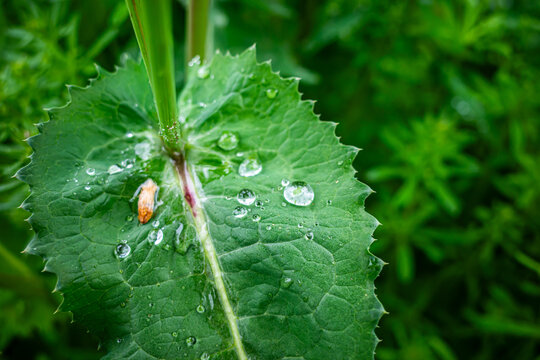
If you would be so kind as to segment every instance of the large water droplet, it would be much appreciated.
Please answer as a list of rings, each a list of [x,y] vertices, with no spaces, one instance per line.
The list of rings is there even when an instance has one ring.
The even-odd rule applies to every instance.
[[[237,218],[242,218],[247,215],[248,212],[247,209],[241,206],[237,206],[233,211],[233,215]]]
[[[256,197],[254,192],[249,189],[243,189],[237,194],[237,198],[238,202],[244,205],[250,205],[255,201]]]
[[[135,150],[135,154],[144,161],[149,160],[151,156],[151,145],[147,142],[143,142],[136,144],[134,150]]]
[[[186,338],[186,343],[188,346],[192,346],[196,344],[197,340],[194,336],[188,336],[190,337]]]
[[[266,95],[269,99],[273,99],[277,96],[278,90],[274,89],[267,89],[266,91]]]
[[[131,252],[131,247],[127,244],[123,243],[118,245],[117,245],[115,249],[115,254],[117,258],[122,259],[123,259],[129,256]]]
[[[197,77],[201,79],[205,79],[208,78],[209,74],[209,70],[208,66],[201,66],[197,71]]]
[[[254,158],[249,158],[247,159],[246,159],[240,164],[239,169],[239,175],[245,177],[250,177],[254,176],[258,174],[262,171],[262,165],[258,159]]]
[[[304,182],[296,181],[286,186],[283,192],[284,197],[286,201],[294,205],[301,206],[307,206],[311,204],[314,198],[314,192],[310,185]]]
[[[108,169],[108,173],[111,175],[118,173],[123,171],[123,169],[116,165],[111,165]]]
[[[91,176],[95,175],[95,169],[93,168],[88,168],[87,170],[86,168],[86,173]]]
[[[238,138],[234,133],[229,131],[224,131],[218,140],[218,146],[222,149],[227,151],[235,149],[238,145],[239,140],[238,139]]]

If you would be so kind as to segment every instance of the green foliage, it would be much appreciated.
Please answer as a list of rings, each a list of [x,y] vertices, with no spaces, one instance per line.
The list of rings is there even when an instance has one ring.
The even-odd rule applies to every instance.
[[[216,47],[236,53],[256,42],[260,59],[272,58],[274,67],[287,75],[298,75],[307,98],[318,98],[317,112],[340,123],[337,129],[344,142],[367,149],[354,160],[359,180],[366,180],[378,192],[367,201],[367,209],[385,224],[376,231],[375,253],[390,263],[376,282],[378,295],[391,315],[383,317],[376,335],[384,340],[376,350],[379,359],[538,359],[540,315],[539,311],[540,215],[539,85],[540,7],[535,1],[478,0],[474,1],[262,1],[216,1],[213,15]],[[89,1],[57,2],[3,1],[0,13],[0,72],[2,77],[0,93],[19,85],[22,90],[0,100],[3,150],[7,144],[11,155],[1,152],[2,186],[30,153],[20,140],[33,132],[33,124],[44,120],[41,106],[64,104],[63,82],[82,84],[93,73],[92,60],[111,68],[118,63],[122,52],[135,48],[129,23],[126,19],[104,50],[86,62],[70,61],[77,70],[67,73],[63,55],[52,61],[39,61],[58,53],[47,49],[61,48],[61,54],[69,53],[65,36],[77,32],[76,54],[86,54],[93,41],[109,31],[108,23],[112,24],[114,3]],[[82,336],[67,336],[78,324],[68,326],[65,318],[43,312],[43,321],[54,319],[56,332],[34,332],[30,340],[35,347],[24,346],[22,336],[6,341],[5,358],[32,358],[30,347],[52,359],[85,358]],[[45,288],[53,288],[37,272],[41,265],[33,257],[21,258],[19,254],[30,235],[23,223],[21,210],[2,210],[2,244],[34,272]],[[5,190],[0,197],[9,209],[25,196],[22,185],[17,190]],[[175,39],[183,39],[183,7],[175,6]],[[73,16],[86,25],[67,29],[58,42],[58,29],[65,28]],[[12,307],[25,308],[26,301],[9,290]],[[33,41],[18,40],[19,31],[31,32]],[[24,311],[13,317],[9,324],[21,323]],[[176,65],[180,82],[184,66]],[[4,326],[7,312],[2,309],[0,315]],[[15,71],[21,62],[25,71]],[[54,16],[56,6],[64,10]]]
[[[34,151],[31,163],[17,174],[20,179],[30,184],[32,193],[22,206],[33,213],[29,220],[37,235],[25,251],[46,258],[45,270],[58,274],[57,288],[64,296],[62,307],[101,338],[110,358],[199,358],[207,356],[221,359],[252,356],[262,359],[293,357],[316,359],[331,357],[372,359],[377,340],[373,331],[383,311],[374,294],[373,280],[379,273],[382,262],[367,252],[377,221],[361,208],[371,189],[355,180],[351,164],[358,150],[340,145],[334,134],[335,124],[319,121],[312,111],[313,103],[300,100],[297,79],[284,80],[272,73],[268,63],[257,65],[253,48],[237,58],[216,54],[210,64],[194,67],[179,100],[187,151],[182,159],[172,158],[162,150],[156,111],[144,67],[130,62],[115,74],[104,74],[87,89],[70,88],[71,102],[66,107],[49,110],[50,121],[39,125],[40,134],[28,140]],[[142,226],[136,219],[137,207],[132,195],[149,178],[160,186],[157,208],[151,221]],[[296,207],[286,198],[287,182],[304,181],[311,186],[315,199]],[[255,159],[263,168],[247,175],[241,170],[248,159]],[[224,133],[238,137],[233,150],[218,141]],[[248,204],[235,197],[245,188],[255,193]],[[183,196],[196,203],[191,213]],[[235,213],[239,208],[247,212],[243,217]]]

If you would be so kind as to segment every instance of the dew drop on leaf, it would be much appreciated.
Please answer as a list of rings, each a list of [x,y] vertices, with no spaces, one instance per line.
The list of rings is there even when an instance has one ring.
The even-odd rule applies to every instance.
[[[284,277],[286,278],[282,278],[281,282],[281,286],[285,288],[288,288],[292,285],[293,281],[290,277]]]
[[[252,221],[257,222],[261,220],[261,218],[258,214],[254,214],[252,217]]]
[[[108,169],[108,173],[111,175],[118,173],[123,171],[123,169],[116,165],[111,165]]]
[[[261,200],[257,200],[259,201],[256,201],[255,206],[258,207],[262,207],[264,205],[262,201]]]
[[[87,191],[91,190],[91,186],[87,185],[83,188]]]
[[[248,189],[243,189],[237,194],[237,198],[238,202],[244,205],[252,205],[256,198],[255,194],[252,190]]]
[[[172,335],[175,339],[178,335],[178,333],[177,332],[172,332],[171,336]]]
[[[266,96],[270,99],[274,99],[276,96],[278,92],[278,90],[274,89],[267,89],[266,92]]]
[[[254,176],[258,174],[262,171],[262,165],[258,159],[254,158],[249,158],[247,159],[246,159],[240,164],[239,169],[239,175],[245,177],[250,177]]]
[[[210,358],[209,354],[208,353],[204,353],[200,356],[200,360],[209,360]]]
[[[290,182],[288,179],[284,178],[281,181],[281,185],[284,187],[288,186]]]
[[[123,243],[118,245],[117,245],[115,249],[115,254],[117,258],[122,259],[123,259],[129,256],[131,252],[131,247],[127,244]]]
[[[208,66],[201,66],[197,71],[197,77],[201,79],[205,79],[208,78],[209,74],[209,70]]]
[[[202,305],[198,305],[196,309],[196,311],[200,314],[204,313],[205,311],[205,307]]]
[[[227,151],[235,149],[238,145],[239,141],[237,136],[232,132],[228,131],[224,131],[218,140],[217,145],[222,149]]]
[[[159,220],[156,220],[152,222],[152,227],[154,228],[158,228],[160,224]]]
[[[151,156],[151,145],[147,142],[143,142],[136,144],[134,150],[135,150],[135,154],[144,161],[149,160]]]
[[[195,337],[193,336],[188,336],[190,337],[186,338],[186,343],[188,346],[192,346],[195,345],[197,341]]]
[[[163,238],[163,232],[160,228],[159,230],[154,230],[149,234],[148,239],[149,242],[155,244],[153,245],[158,245],[162,242]]]
[[[237,206],[233,211],[233,215],[237,218],[242,218],[247,215],[247,209],[241,206]]]
[[[301,206],[307,206],[311,204],[314,198],[314,192],[310,185],[304,182],[300,181],[296,181],[286,186],[283,192],[284,197],[286,201],[294,205]]]
[[[305,235],[305,238],[308,240],[313,240],[314,236],[314,233],[312,231],[308,231]]]
[[[86,169],[87,176],[88,175],[92,176],[95,175],[95,169],[93,168],[90,168]]]
[[[327,205],[332,205],[332,200],[327,200]]]

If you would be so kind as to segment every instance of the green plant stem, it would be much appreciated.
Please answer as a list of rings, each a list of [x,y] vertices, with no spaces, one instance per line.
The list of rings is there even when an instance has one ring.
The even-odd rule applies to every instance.
[[[153,93],[158,115],[162,137],[166,147],[173,151],[180,151],[183,147],[182,138],[180,132],[180,127],[177,120],[176,95],[175,87],[171,11],[171,0],[126,0],[127,7],[148,74]]]
[[[190,0],[188,8],[187,31],[187,39],[186,64],[194,58],[194,57],[199,56],[202,61],[207,59],[207,50],[208,28],[209,20],[210,0]]]

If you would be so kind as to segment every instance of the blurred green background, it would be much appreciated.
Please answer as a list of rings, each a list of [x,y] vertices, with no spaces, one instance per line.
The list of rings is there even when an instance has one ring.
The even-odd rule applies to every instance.
[[[540,359],[540,2],[527,0],[390,0],[216,0],[212,14],[216,48],[237,53],[257,42],[259,60],[272,59],[274,67],[284,75],[302,76],[301,88],[307,98],[319,100],[315,109],[326,120],[339,121],[338,133],[344,143],[364,148],[355,162],[359,178],[378,192],[367,200],[367,209],[384,224],[376,231],[373,252],[389,263],[377,280],[378,294],[389,314],[382,319],[377,334],[383,340],[377,350],[377,359]],[[42,259],[19,254],[33,234],[23,219],[29,215],[17,207],[28,194],[27,187],[11,177],[31,153],[22,140],[36,132],[33,124],[47,119],[42,107],[63,105],[67,98],[66,83],[83,85],[96,74],[93,62],[111,70],[122,61],[123,54],[139,55],[123,1],[101,0],[56,1],[0,0],[0,359],[98,359],[98,341],[66,313],[52,315],[62,298],[50,293],[56,281],[52,275],[42,272]],[[179,88],[183,82],[184,3],[176,2],[173,7]]]

